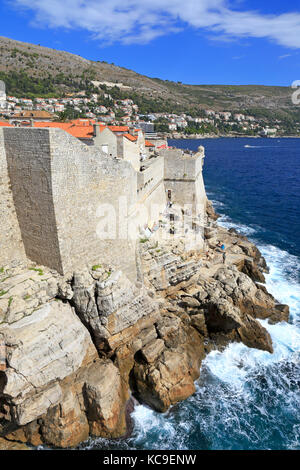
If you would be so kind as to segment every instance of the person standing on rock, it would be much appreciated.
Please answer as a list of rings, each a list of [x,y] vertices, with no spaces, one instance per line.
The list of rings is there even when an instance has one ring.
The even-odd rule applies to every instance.
[[[223,264],[225,264],[226,260],[226,256],[225,245],[223,244],[222,243],[221,248],[222,252]]]

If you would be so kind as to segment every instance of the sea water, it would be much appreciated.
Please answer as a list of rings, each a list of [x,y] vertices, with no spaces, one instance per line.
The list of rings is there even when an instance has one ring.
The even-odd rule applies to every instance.
[[[90,439],[82,448],[116,449],[300,449],[300,366],[299,362],[300,338],[300,139],[228,139],[219,139],[170,141],[168,145],[195,150],[202,144],[206,149],[204,176],[207,193],[221,217],[218,222],[225,227],[234,227],[258,245],[267,262],[271,272],[266,277],[268,291],[281,303],[287,303],[291,310],[290,322],[270,325],[265,321],[260,322],[268,329],[273,341],[274,354],[247,348],[242,344],[230,344],[223,353],[215,351],[206,356],[201,368],[201,376],[196,385],[197,391],[192,397],[174,406],[166,414],[160,414],[142,405],[137,406],[133,412],[134,428],[131,438],[120,440]]]

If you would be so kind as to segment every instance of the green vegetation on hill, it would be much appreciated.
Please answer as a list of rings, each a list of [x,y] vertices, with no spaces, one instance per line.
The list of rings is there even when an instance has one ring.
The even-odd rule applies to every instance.
[[[291,100],[292,90],[287,87],[212,85],[188,85],[176,82],[147,77],[130,70],[116,66],[103,61],[90,61],[78,56],[65,52],[0,37],[0,79],[6,82],[8,94],[23,98],[48,97],[60,97],[85,91],[87,98],[93,93],[107,93],[115,100],[130,98],[138,105],[140,114],[157,113],[172,113],[176,114],[185,113],[193,117],[204,117],[204,109],[211,109],[215,111],[229,111],[254,116],[262,125],[266,124],[270,126],[280,122],[286,133],[293,133],[296,127],[300,127],[300,106],[293,105]],[[110,88],[94,86],[91,81],[122,83],[128,87],[126,90],[116,87]],[[196,126],[192,123],[185,133],[204,132],[209,126]],[[157,130],[164,128],[166,123],[157,123]],[[109,103],[105,104],[105,98],[101,95],[101,103],[109,107]],[[71,111],[69,109],[62,118],[68,117]]]
[[[7,94],[21,98],[49,97],[61,97],[70,92],[76,92],[85,91],[87,96],[94,92],[99,91],[92,84],[90,78],[84,74],[80,77],[75,79],[61,72],[53,76],[49,73],[44,77],[38,77],[30,74],[24,70],[16,71],[15,69],[7,72],[0,71],[0,80],[4,81],[6,85],[6,90]]]

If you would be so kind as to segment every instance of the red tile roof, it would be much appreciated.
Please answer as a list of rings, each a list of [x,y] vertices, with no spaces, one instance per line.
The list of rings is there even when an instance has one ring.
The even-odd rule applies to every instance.
[[[93,125],[95,122],[95,120],[83,119],[78,119],[68,122],[35,122],[33,126],[38,128],[45,127],[56,128],[60,128],[64,130],[75,137],[80,138],[92,139],[94,132]],[[133,142],[137,140],[137,136],[132,136],[129,132],[129,126],[107,126],[99,124],[100,132],[107,128],[116,133],[122,133],[129,140]]]
[[[154,145],[152,142],[145,140],[145,146],[148,147],[155,147],[155,143]]]
[[[93,127],[89,121],[83,122],[79,120],[68,122],[35,122],[33,127],[42,128],[59,128],[78,138],[93,138]]]
[[[89,126],[86,125],[82,126],[72,126],[65,130],[68,132],[68,133],[75,137],[80,138],[90,139],[93,138],[94,133],[93,126]]]
[[[126,133],[125,135],[124,133],[124,137],[125,137],[129,140],[133,142],[136,142],[138,138],[137,136],[133,136],[130,134]]]
[[[14,127],[12,125],[7,122],[4,121],[0,121],[0,127]]]
[[[109,129],[113,132],[129,132],[129,127],[127,126],[108,126]]]
[[[71,123],[59,122],[51,122],[48,121],[44,122],[34,122],[34,127],[39,128],[60,128],[66,130],[72,125]]]

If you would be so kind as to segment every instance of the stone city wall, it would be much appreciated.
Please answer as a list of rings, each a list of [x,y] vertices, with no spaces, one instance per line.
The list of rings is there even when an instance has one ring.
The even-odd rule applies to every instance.
[[[0,224],[1,228],[0,233],[0,269],[2,269],[4,265],[9,264],[15,261],[22,261],[26,260],[26,257],[22,240],[13,198],[12,194],[5,149],[3,129],[0,129]]]
[[[136,142],[132,142],[126,138],[122,136],[123,137],[119,137],[123,140],[123,153],[118,155],[119,158],[123,158],[125,160],[131,163],[134,169],[138,172],[140,168],[140,145]]]
[[[206,202],[206,194],[203,180],[202,171],[204,155],[204,151],[202,149],[195,155],[184,154],[182,150],[164,150],[159,153],[164,157],[164,181],[168,199],[173,203],[183,206],[191,203],[193,207],[193,212],[202,217],[204,214]],[[197,208],[200,206],[200,215]]]
[[[121,269],[132,279],[136,279],[135,240],[127,241],[127,229],[131,221],[124,210],[119,214],[119,197],[123,196],[128,207],[136,205],[136,175],[130,163],[119,160],[109,159],[97,149],[86,146],[60,129],[4,128],[5,145],[15,207],[27,257],[36,262],[54,269],[63,275],[86,265],[111,263]]]
[[[164,170],[164,159],[161,157],[154,159],[152,159],[143,166],[146,166],[145,170],[138,173],[138,201],[146,208],[147,214],[147,224],[150,225],[159,220],[160,213],[164,211],[167,202],[163,180]]]

